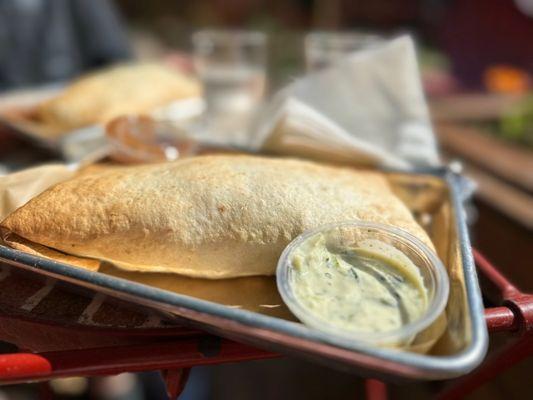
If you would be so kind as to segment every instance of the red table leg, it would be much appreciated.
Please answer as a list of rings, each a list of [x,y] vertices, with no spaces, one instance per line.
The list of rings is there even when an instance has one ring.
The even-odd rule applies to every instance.
[[[191,368],[181,368],[177,369],[163,370],[162,373],[165,383],[167,391],[167,394],[170,400],[176,400],[183,391],[186,385],[190,372]]]
[[[387,387],[385,383],[381,381],[374,379],[365,379],[365,386],[366,400],[387,400],[388,396],[387,395]]]

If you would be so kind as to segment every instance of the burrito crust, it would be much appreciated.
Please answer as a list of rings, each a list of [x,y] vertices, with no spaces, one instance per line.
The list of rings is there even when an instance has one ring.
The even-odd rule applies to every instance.
[[[127,64],[114,67],[90,74],[81,78],[70,85],[57,96],[41,104],[38,108],[38,114],[43,123],[68,129],[72,129],[98,123],[105,123],[118,116],[126,114],[146,113],[180,99],[199,96],[201,91],[199,83],[192,79],[161,65],[153,64]]]
[[[315,163],[297,160],[228,155],[195,157],[171,163],[130,167],[118,167],[84,174],[50,188],[8,216],[1,224],[4,237],[12,233],[33,242],[73,255],[108,261],[125,270],[172,272],[192,277],[215,278],[274,274],[277,261],[284,247],[296,236],[306,230],[336,221],[361,220],[390,224],[405,229],[432,247],[431,241],[403,203],[393,194],[384,176],[378,173],[356,171],[352,169],[323,166]]]

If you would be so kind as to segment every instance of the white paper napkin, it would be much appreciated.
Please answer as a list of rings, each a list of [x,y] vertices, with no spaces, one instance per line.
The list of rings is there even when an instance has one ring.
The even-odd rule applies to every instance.
[[[438,165],[440,161],[427,107],[420,80],[413,40],[408,36],[402,36],[375,47],[354,53],[326,69],[306,76],[295,81],[276,95],[264,110],[255,129],[251,146],[255,149],[327,160],[405,169]]]

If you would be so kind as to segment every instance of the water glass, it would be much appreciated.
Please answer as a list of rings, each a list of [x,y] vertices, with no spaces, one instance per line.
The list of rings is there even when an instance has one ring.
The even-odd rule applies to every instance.
[[[305,39],[305,54],[306,68],[308,72],[312,72],[320,70],[332,64],[354,52],[373,47],[381,43],[383,40],[379,35],[373,34],[354,32],[312,32],[307,35]]]
[[[266,82],[266,37],[263,33],[251,31],[206,30],[197,32],[193,36],[195,70],[203,83],[204,97],[206,108],[202,124],[203,138],[211,142],[234,145],[246,145],[250,137],[250,128],[259,105],[263,99]]]

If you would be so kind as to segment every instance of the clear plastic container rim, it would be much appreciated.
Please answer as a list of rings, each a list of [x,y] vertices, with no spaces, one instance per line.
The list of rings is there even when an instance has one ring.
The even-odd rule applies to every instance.
[[[303,322],[314,328],[349,341],[358,341],[384,344],[404,341],[416,335],[433,323],[442,313],[448,301],[449,289],[449,279],[446,269],[435,253],[419,239],[402,229],[385,224],[361,221],[348,221],[346,222],[329,224],[304,232],[293,240],[284,250],[279,259],[276,272],[276,279],[278,290],[283,300],[290,310]],[[420,318],[393,331],[374,333],[351,331],[325,324],[323,319],[316,317],[304,307],[300,303],[294,295],[287,278],[291,254],[299,245],[309,238],[321,232],[325,232],[344,227],[351,228],[370,229],[384,233],[415,249],[426,258],[430,266],[430,275],[434,282],[435,289],[433,298],[428,306],[425,314]]]

